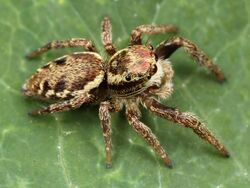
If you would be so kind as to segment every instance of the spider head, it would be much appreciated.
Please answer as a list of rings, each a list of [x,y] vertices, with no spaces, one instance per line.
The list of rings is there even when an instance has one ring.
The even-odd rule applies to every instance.
[[[151,78],[157,71],[157,64],[156,66],[157,58],[155,55],[151,46],[141,45],[134,45],[119,51],[110,58],[108,65],[108,69],[107,80],[109,88],[112,94],[117,95],[115,96],[125,97],[134,95],[143,91],[147,88],[147,83]]]

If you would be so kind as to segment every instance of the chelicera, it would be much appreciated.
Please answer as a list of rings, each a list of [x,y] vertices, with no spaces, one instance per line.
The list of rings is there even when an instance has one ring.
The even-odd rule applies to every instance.
[[[176,32],[177,28],[172,25],[142,25],[137,27],[132,31],[129,46],[121,50],[117,50],[112,42],[110,21],[108,17],[104,17],[101,25],[102,35],[102,42],[107,53],[111,58],[106,61],[100,56],[92,42],[86,39],[81,38],[59,41],[53,41],[34,51],[27,56],[29,59],[35,57],[51,49],[71,47],[81,47],[85,49],[85,52],[79,52],[61,57],[50,62],[46,65],[39,69],[27,80],[22,89],[23,93],[28,96],[36,96],[57,101],[47,107],[32,111],[30,115],[41,115],[69,110],[77,108],[85,104],[99,104],[99,116],[104,139],[106,155],[106,167],[112,167],[111,152],[111,139],[110,112],[117,112],[124,108],[129,125],[151,146],[168,167],[173,167],[170,159],[157,138],[152,132],[150,128],[140,121],[141,114],[138,106],[142,106],[154,114],[184,127],[190,128],[202,139],[208,142],[224,156],[229,158],[229,154],[226,149],[204,125],[197,117],[188,112],[182,112],[175,108],[164,105],[158,101],[162,98],[166,98],[171,95],[173,88],[172,82],[173,72],[171,64],[168,59],[177,49],[183,47],[188,54],[200,65],[208,69],[219,81],[223,82],[225,78],[219,67],[212,62],[205,53],[200,50],[195,44],[184,38],[178,37],[174,37],[160,43],[155,49],[150,45],[142,45],[141,34],[154,34],[168,32]]]

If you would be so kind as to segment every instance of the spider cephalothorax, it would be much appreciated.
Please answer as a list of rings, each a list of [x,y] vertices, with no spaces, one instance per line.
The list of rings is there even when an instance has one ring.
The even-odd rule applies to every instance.
[[[83,47],[87,52],[79,52],[64,56],[50,62],[41,68],[27,80],[22,89],[23,93],[28,96],[35,96],[44,98],[57,100],[59,102],[49,105],[48,107],[32,111],[31,115],[38,115],[63,111],[77,108],[84,104],[100,104],[99,115],[104,138],[106,154],[106,161],[107,167],[111,167],[111,141],[110,112],[119,112],[124,106],[126,116],[129,123],[136,132],[141,135],[162,159],[169,168],[172,164],[165,151],[156,137],[148,127],[140,121],[140,113],[139,106],[140,104],[153,113],[161,117],[174,122],[185,127],[191,128],[198,136],[212,145],[223,155],[229,157],[228,151],[196,117],[190,113],[181,111],[161,104],[155,97],[167,98],[171,94],[173,89],[172,84],[173,71],[168,58],[178,48],[183,47],[188,54],[201,65],[210,70],[216,77],[220,81],[225,81],[224,76],[219,67],[212,62],[195,44],[188,40],[180,37],[174,37],[159,44],[155,49],[150,45],[142,45],[141,38],[142,33],[149,34],[154,34],[162,32],[174,32],[177,30],[175,26],[169,25],[156,26],[152,25],[142,25],[137,27],[132,31],[130,44],[127,48],[117,51],[112,43],[111,34],[111,27],[109,19],[105,17],[102,23],[102,41],[106,51],[110,55],[110,59],[106,63],[103,59],[97,52],[92,42],[86,39],[73,39],[61,41],[53,41],[38,49],[29,54],[27,58],[33,58],[53,48],[78,47]]]
[[[112,56],[108,63],[107,79],[109,90],[110,88],[111,93],[117,96],[121,97],[125,97],[129,96],[134,95],[145,90],[147,86],[147,83],[154,74],[156,73],[157,69],[156,61],[157,61],[156,57],[152,50],[151,46],[138,45],[134,45],[117,52],[117,53]]]

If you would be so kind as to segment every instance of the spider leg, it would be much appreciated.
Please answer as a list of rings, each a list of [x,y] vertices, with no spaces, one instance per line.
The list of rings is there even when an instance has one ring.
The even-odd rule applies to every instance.
[[[112,166],[112,160],[111,151],[112,147],[111,142],[111,137],[110,118],[110,112],[116,112],[120,111],[122,106],[119,100],[112,100],[110,101],[104,101],[100,103],[99,113],[99,117],[101,121],[101,125],[103,132],[104,141],[105,145],[106,157],[106,166],[107,168],[111,168]]]
[[[186,52],[198,63],[202,66],[206,67],[209,70],[215,75],[218,80],[222,82],[225,81],[225,77],[223,73],[219,67],[213,63],[213,61],[201,50],[193,43],[190,41],[184,38],[178,37],[174,37],[169,40],[164,41],[157,46],[155,50],[155,54],[159,57],[157,58],[166,59],[171,56],[171,54],[177,50],[178,48],[183,47]]]
[[[126,115],[129,123],[135,131],[147,141],[147,142],[161,158],[163,160],[167,167],[172,168],[172,163],[165,151],[160,144],[160,143],[156,136],[152,133],[151,129],[141,122],[139,120],[138,115],[134,109],[128,109],[127,107],[126,111]]]
[[[106,51],[109,55],[112,55],[116,53],[116,49],[112,43],[112,38],[111,25],[110,21],[108,17],[104,17],[104,18],[101,24],[102,36],[101,34],[102,40],[102,42]]]
[[[90,95],[84,95],[80,96],[73,98],[69,100],[64,101],[52,104],[47,107],[31,111],[29,114],[32,115],[44,115],[50,113],[60,112],[69,110],[73,109],[78,108],[84,103],[88,103],[92,101],[93,99],[94,98]]]
[[[143,103],[145,107],[155,114],[161,117],[176,123],[180,125],[185,127],[190,128],[202,139],[206,141],[216,148],[223,156],[228,157],[229,157],[229,153],[227,150],[215,137],[204,125],[204,124],[199,121],[195,116],[190,113],[186,112],[180,112],[179,110],[169,107],[163,105],[153,98],[148,98],[144,97],[143,99]]]
[[[96,48],[95,47],[92,43],[92,42],[86,39],[82,38],[71,38],[73,39],[58,41],[54,41],[50,42],[39,48],[35,50],[27,55],[27,58],[33,58],[38,56],[50,50],[51,49],[67,48],[78,47],[82,47],[86,50],[89,51],[96,52]]]
[[[137,27],[131,32],[130,45],[141,45],[142,43],[141,37],[142,33],[144,33],[150,35],[159,33],[172,32],[177,32],[177,27],[176,27],[173,25],[141,25]]]
[[[111,142],[111,136],[110,119],[110,113],[109,109],[110,107],[110,103],[106,101],[102,102],[101,102],[99,110],[99,117],[101,121],[101,125],[103,132],[104,141],[105,145],[106,157],[106,166],[107,168],[111,168],[112,167],[111,150],[112,147]]]

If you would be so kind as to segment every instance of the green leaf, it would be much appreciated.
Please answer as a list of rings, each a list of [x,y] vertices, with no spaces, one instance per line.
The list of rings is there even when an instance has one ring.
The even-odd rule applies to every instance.
[[[2,0],[0,8],[0,115],[0,187],[71,187],[165,187],[248,187],[250,183],[250,160],[249,156],[250,134],[249,122],[250,116],[249,106],[250,102],[250,52],[250,2],[246,0],[232,1],[225,1],[213,0],[207,1],[193,0],[192,2],[184,0],[150,1],[143,0],[135,1],[116,0],[112,1],[104,0],[83,1],[77,0],[12,1]],[[46,103],[37,100],[27,99],[21,95],[20,89],[25,80],[38,68],[48,61],[52,59],[75,50],[53,50],[40,58],[30,61],[23,57],[30,51],[43,45],[49,41],[77,37],[89,38],[93,41],[102,55],[107,58],[101,43],[100,30],[100,23],[104,15],[110,16],[113,27],[113,41],[118,48],[124,48],[128,43],[131,30],[138,25],[154,23],[159,24],[173,23],[180,28],[179,35],[194,41],[199,46],[222,68],[227,77],[227,83],[222,85],[217,83],[210,73],[199,67],[181,50],[174,54],[171,58],[175,72],[174,83],[175,89],[171,98],[162,102],[177,107],[183,111],[190,111],[197,114],[228,148],[232,157],[228,159],[224,159],[209,145],[202,141],[191,131],[156,117],[144,110],[142,119],[152,130],[157,136],[173,161],[175,167],[171,170],[166,168],[161,161],[148,146],[129,126],[122,112],[112,115],[113,169],[105,169],[105,156],[103,139],[99,123],[97,107],[82,108],[72,111],[39,117],[29,117],[26,112],[46,105]],[[170,38],[169,33],[156,36],[143,37],[155,45],[161,41]]]

